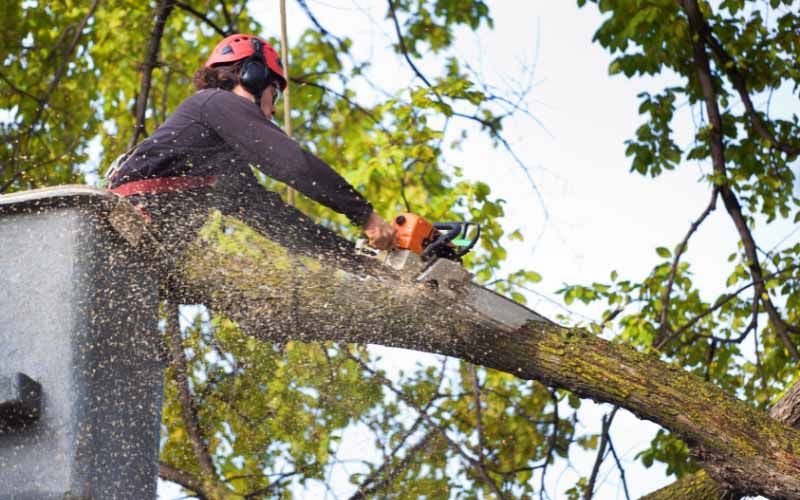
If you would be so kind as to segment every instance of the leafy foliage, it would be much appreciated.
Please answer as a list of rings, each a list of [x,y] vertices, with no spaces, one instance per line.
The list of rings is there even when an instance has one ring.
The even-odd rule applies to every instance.
[[[613,271],[608,283],[566,286],[562,291],[566,303],[598,304],[604,309],[601,322],[588,325],[593,332],[654,351],[761,408],[769,404],[795,375],[792,354],[780,338],[781,324],[768,309],[775,304],[784,324],[795,325],[800,315],[797,243],[757,252],[746,233],[800,220],[800,202],[794,194],[795,164],[800,144],[794,110],[771,113],[765,103],[774,92],[797,96],[800,18],[790,0],[699,2],[702,26],[691,26],[688,13],[695,0],[578,0],[579,7],[593,2],[606,16],[594,39],[615,56],[608,73],[633,78],[660,74],[672,82],[659,91],[639,94],[642,120],[625,146],[633,172],[655,178],[693,162],[708,165],[702,180],[736,220],[741,243],[730,251],[729,279],[711,294],[696,287],[685,247],[704,217],[699,218],[682,245],[668,242],[655,250],[655,267],[641,279],[621,278]],[[348,433],[358,433],[367,451],[348,472],[348,481],[365,496],[477,498],[491,496],[528,497],[541,492],[547,467],[574,448],[599,449],[599,435],[582,433],[575,413],[581,402],[574,396],[451,360],[439,367],[420,364],[407,373],[387,374],[369,349],[340,345],[262,345],[243,335],[232,322],[187,308],[182,349],[189,364],[188,387],[215,471],[207,478],[188,429],[180,396],[181,378],[173,366],[166,388],[162,440],[162,462],[200,479],[208,497],[290,497],[298,487],[327,484],[344,463],[340,444]],[[493,26],[488,2],[463,0],[387,1],[385,22],[399,60],[415,72],[415,86],[388,89],[365,100],[356,90],[368,84],[369,62],[354,59],[351,40],[324,30],[304,1],[298,1],[315,25],[292,44],[288,69],[293,80],[291,120],[296,139],[345,175],[385,215],[410,210],[435,220],[465,218],[485,227],[481,247],[465,261],[480,280],[524,303],[524,290],[542,277],[529,269],[504,273],[505,241],[523,239],[519,231],[505,232],[498,222],[505,208],[486,183],[467,181],[445,155],[467,137],[451,130],[468,121],[513,155],[502,134],[504,119],[519,110],[515,101],[501,98],[468,74],[450,52],[457,32]],[[152,75],[143,131],[154,131],[191,91],[191,76],[222,31],[263,31],[241,1],[188,0],[184,2],[112,0],[100,2],[8,0],[0,14],[6,32],[0,50],[0,193],[92,179],[131,144],[155,10],[171,4]],[[640,456],[645,465],[664,461],[670,473],[685,474],[695,469],[685,444],[663,431]],[[323,224],[352,233],[343,218],[301,197],[296,204]],[[681,109],[688,106],[700,119],[691,141],[682,145],[674,132]],[[441,62],[436,75],[426,76],[413,64],[430,52]],[[584,497],[592,482],[584,478],[564,493],[570,498]],[[712,61],[707,75],[695,56],[698,42]],[[711,101],[721,109],[718,124],[709,114]],[[265,178],[264,184],[279,191],[284,188]]]
[[[611,283],[568,286],[562,290],[565,300],[603,304],[605,323],[590,326],[598,333],[604,332],[645,349],[658,349],[660,354],[759,407],[766,407],[792,379],[796,362],[780,338],[781,323],[796,325],[798,298],[796,285],[799,246],[795,244],[758,251],[753,236],[796,222],[800,202],[794,193],[798,124],[796,108],[770,112],[768,98],[775,93],[796,101],[799,76],[796,65],[798,12],[786,2],[725,1],[716,3],[685,1],[593,1],[606,16],[594,39],[615,56],[608,73],[632,78],[658,74],[675,83],[656,93],[640,93],[642,122],[626,145],[632,171],[657,178],[667,170],[682,168],[690,161],[711,166],[702,178],[714,200],[720,199],[737,227],[740,243],[729,251],[730,277],[715,290],[701,290],[693,283],[691,263],[682,257],[687,243],[655,249],[660,260],[643,280],[618,280],[614,272]],[[640,457],[647,467],[657,460],[667,464],[669,473],[681,475],[694,470],[686,445],[662,430]],[[688,105],[700,119],[690,143],[679,145],[675,140],[676,108]],[[688,231],[686,243],[705,218],[703,214]],[[711,62],[707,73],[694,42]],[[718,124],[708,109],[721,108]],[[790,326],[791,342],[796,343],[798,330]],[[780,309],[777,317],[768,312],[771,307]],[[766,101],[766,111],[757,107]]]

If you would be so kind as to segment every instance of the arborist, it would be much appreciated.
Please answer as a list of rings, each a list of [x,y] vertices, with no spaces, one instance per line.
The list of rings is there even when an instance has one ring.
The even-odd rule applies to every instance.
[[[310,198],[348,217],[353,224],[360,226],[373,247],[386,250],[394,244],[395,230],[375,212],[369,203],[331,167],[311,153],[303,149],[271,121],[277,100],[288,85],[279,55],[264,39],[248,34],[235,34],[222,40],[193,78],[197,92],[183,101],[172,115],[154,133],[116,161],[107,175],[113,192],[126,197],[150,217],[158,235],[173,235],[173,246],[179,248],[181,239],[190,237],[198,223],[188,221],[212,208],[241,219],[269,237],[287,245],[314,245],[318,251],[328,245],[341,246],[342,239],[312,223],[297,210],[283,202],[279,195],[263,188],[251,167],[255,167],[267,176],[290,186]]]

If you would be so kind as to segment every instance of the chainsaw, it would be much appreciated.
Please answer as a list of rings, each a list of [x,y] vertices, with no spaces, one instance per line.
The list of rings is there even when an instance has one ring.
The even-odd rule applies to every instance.
[[[461,264],[462,258],[474,248],[480,237],[480,225],[472,222],[456,222],[432,223],[420,216],[410,213],[405,213],[396,217],[392,224],[396,232],[396,244],[393,249],[380,251],[368,246],[365,239],[356,243],[356,251],[376,259],[399,272],[401,279],[409,283],[424,285],[447,300],[456,302],[471,309],[486,321],[508,328],[517,329],[531,321],[541,321],[549,323],[547,319],[527,308],[487,288],[472,282],[473,275]]]
[[[451,222],[431,223],[421,216],[411,213],[403,213],[391,221],[396,234],[396,243],[394,249],[379,251],[368,246],[365,240],[359,240],[356,246],[358,251],[378,260],[401,273],[401,277],[405,280],[424,284],[433,289],[454,296],[463,296],[467,291],[473,275],[461,265],[462,257],[474,248],[480,237],[480,225],[472,222]]]

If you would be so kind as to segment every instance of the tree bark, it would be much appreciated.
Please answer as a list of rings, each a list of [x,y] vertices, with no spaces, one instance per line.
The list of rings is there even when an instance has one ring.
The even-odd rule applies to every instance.
[[[696,451],[707,474],[742,493],[780,499],[800,498],[800,461],[795,453],[800,447],[800,434],[686,371],[624,345],[612,343],[580,330],[566,329],[547,321],[533,322],[515,331],[486,320],[446,295],[403,280],[386,269],[359,258],[306,251],[291,252],[232,218],[212,217],[183,255],[179,268],[184,290],[238,322],[249,333],[265,341],[337,341],[380,344],[448,355],[571,391],[580,396],[621,406],[674,432]]]
[[[729,488],[711,478],[705,472],[701,471],[694,474],[688,475],[665,487],[644,496],[641,500],[665,500],[677,498],[697,498],[727,500],[737,500],[744,495]],[[800,380],[792,385],[776,403],[769,412],[769,416],[777,421],[789,426],[797,428],[800,423]]]

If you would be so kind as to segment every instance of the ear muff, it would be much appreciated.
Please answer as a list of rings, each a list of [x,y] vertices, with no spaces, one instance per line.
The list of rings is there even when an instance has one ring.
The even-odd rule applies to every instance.
[[[239,76],[240,83],[246,90],[254,95],[256,104],[260,106],[261,97],[268,84],[270,77],[270,71],[263,56],[263,47],[260,41],[252,37],[251,41],[254,51],[245,61],[242,66]]]

